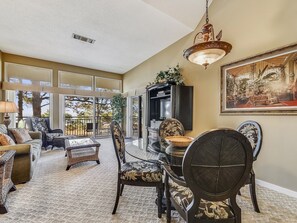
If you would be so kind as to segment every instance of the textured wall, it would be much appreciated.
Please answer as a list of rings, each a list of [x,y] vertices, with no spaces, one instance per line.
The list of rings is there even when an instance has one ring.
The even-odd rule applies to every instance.
[[[290,44],[296,43],[297,37],[296,21],[292,16],[297,14],[297,1],[293,0],[264,0],[260,1],[254,0],[214,0],[209,10],[210,23],[214,25],[216,34],[223,28],[223,36],[222,40],[228,41],[233,45],[233,49],[229,55],[220,61],[212,65],[206,70],[197,65],[193,65],[182,58],[182,54],[183,50],[192,45],[194,35],[199,31],[204,22],[200,22],[195,32],[177,42],[124,75],[124,92],[129,90],[147,85],[147,83],[153,80],[157,72],[170,66],[175,66],[178,62],[182,68],[186,85],[194,85],[194,130],[187,135],[196,136],[203,131],[209,129],[219,127],[228,127],[235,128],[243,121],[249,119],[255,120],[261,124],[264,132],[264,138],[262,150],[255,165],[255,169],[257,178],[292,190],[297,191],[297,168],[296,159],[297,155],[296,136],[296,126],[297,116],[224,116],[220,115],[220,66],[234,61],[248,57]]]

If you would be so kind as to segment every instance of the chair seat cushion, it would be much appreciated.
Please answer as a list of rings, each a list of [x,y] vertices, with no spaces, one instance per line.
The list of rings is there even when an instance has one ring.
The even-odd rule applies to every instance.
[[[46,137],[48,142],[52,142],[53,140],[53,138],[61,136],[63,136],[63,133],[46,133]]]
[[[152,182],[161,182],[162,178],[162,173],[160,168],[157,164],[153,163],[146,162],[140,161],[136,161],[134,162],[128,162],[123,164],[121,170],[121,174],[120,178],[123,180],[135,181]]]
[[[198,213],[194,216],[201,219],[210,219],[208,218],[217,219],[226,219],[235,217],[230,206],[224,202],[216,202],[208,201],[201,199],[199,208]],[[188,205],[192,202],[193,198],[193,194],[191,190],[187,187],[184,187],[179,185],[174,182],[170,181],[172,182],[169,182],[169,189],[171,196],[180,207],[185,211]]]
[[[42,144],[42,141],[39,139],[33,139],[24,143],[25,144],[30,144],[36,146],[34,147],[39,147],[40,148]]]

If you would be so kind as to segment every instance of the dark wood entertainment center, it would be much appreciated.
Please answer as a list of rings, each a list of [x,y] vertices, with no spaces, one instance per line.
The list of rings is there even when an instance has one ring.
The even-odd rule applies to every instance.
[[[185,130],[192,130],[193,122],[193,86],[188,86],[174,85],[166,83],[167,84],[158,84],[147,87],[147,113],[146,124],[148,132],[148,148],[151,148],[152,143],[158,141],[158,124],[162,121],[167,118],[175,118],[179,120],[183,125]]]

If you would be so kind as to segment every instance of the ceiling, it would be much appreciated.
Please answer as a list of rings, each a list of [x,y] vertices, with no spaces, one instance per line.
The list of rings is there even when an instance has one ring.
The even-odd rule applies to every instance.
[[[0,50],[4,52],[63,63],[95,69],[122,74],[128,71],[162,50],[194,30],[204,14],[205,10],[205,0],[199,0],[105,0],[25,0],[0,0]],[[88,37],[96,40],[94,44],[79,41],[72,38],[73,33]]]

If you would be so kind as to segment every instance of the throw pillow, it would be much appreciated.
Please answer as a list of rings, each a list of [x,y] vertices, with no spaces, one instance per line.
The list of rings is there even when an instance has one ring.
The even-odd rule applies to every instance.
[[[10,129],[10,130],[13,134],[15,138],[17,143],[20,144],[26,142],[33,139],[31,137],[29,134],[29,131],[26,129]]]
[[[0,133],[0,145],[2,146],[11,145],[15,145],[15,143],[11,137],[5,134]]]
[[[31,118],[32,126],[33,130],[35,131],[39,131],[47,133],[49,132],[49,130],[47,126],[47,124],[44,118],[33,117],[35,118]]]

